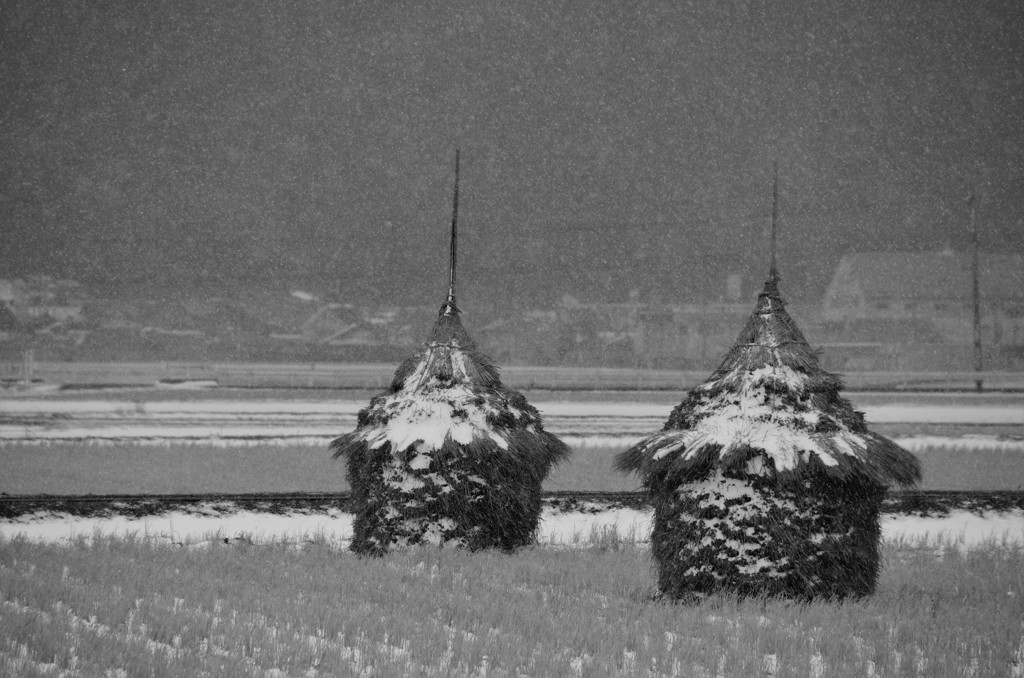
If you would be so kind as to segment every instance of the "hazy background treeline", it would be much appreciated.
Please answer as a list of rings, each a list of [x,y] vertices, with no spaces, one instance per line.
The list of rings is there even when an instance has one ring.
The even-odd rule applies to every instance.
[[[462,306],[483,316],[500,316],[504,309],[553,308],[566,294],[583,301],[696,302],[721,300],[735,271],[750,302],[765,269],[773,160],[780,162],[783,289],[794,302],[817,305],[843,253],[876,251],[965,250],[970,243],[966,197],[978,193],[982,249],[1024,253],[1024,6],[1011,0],[846,3],[686,2],[586,3],[553,6],[545,2],[168,2],[7,0],[0,9],[0,278],[44,274],[79,281],[103,297],[237,296],[255,288],[306,289],[346,304],[437,305],[443,292],[454,148],[462,148]]]

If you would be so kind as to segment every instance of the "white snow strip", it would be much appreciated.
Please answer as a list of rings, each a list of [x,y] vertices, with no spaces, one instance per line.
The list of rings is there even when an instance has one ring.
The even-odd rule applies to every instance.
[[[326,447],[344,428],[339,426],[254,427],[250,426],[215,427],[195,426],[141,426],[137,427],[111,426],[90,428],[82,427],[51,429],[0,425],[0,449],[6,443],[48,443],[71,442],[102,445],[120,441],[136,445],[157,446],[180,445],[207,445],[217,447],[294,446]],[[915,453],[943,450],[1024,452],[1024,438],[1011,438],[985,434],[957,436],[919,436],[893,437],[894,442]],[[547,430],[557,435],[571,448],[612,447],[627,448],[647,437],[633,433],[588,435],[559,433],[557,429],[547,425]]]
[[[325,447],[346,429],[345,425],[295,426],[168,426],[109,426],[54,428],[0,425],[0,449],[7,442],[30,443],[71,442],[93,444],[107,444],[120,441],[140,445],[209,445],[217,447],[283,446],[301,445],[315,447]],[[1008,438],[997,435],[982,434],[957,436],[916,436],[894,437],[893,441],[916,454],[932,450],[997,451],[1024,452],[1024,438]],[[591,435],[560,432],[556,424],[544,427],[572,448],[617,447],[624,449],[646,438],[642,433],[607,433]],[[351,430],[355,425],[354,418],[347,429]]]
[[[258,426],[241,424],[233,425],[201,425],[192,424],[178,426],[146,425],[113,425],[86,427],[53,428],[38,426],[0,425],[0,441],[7,440],[118,440],[152,439],[210,441],[221,439],[251,440],[257,438],[280,439],[285,442],[297,439],[313,439],[325,445],[342,432],[337,425],[301,426]]]
[[[882,533],[885,540],[905,540],[915,543],[920,539],[928,539],[931,544],[942,545],[973,547],[994,541],[1024,547],[1024,511],[1018,509],[1004,512],[985,512],[981,514],[960,510],[951,511],[948,515],[927,517],[908,515],[882,515]]]
[[[1005,406],[999,405],[967,406],[945,405],[888,404],[862,407],[868,424],[887,423],[933,423],[956,424],[1024,424],[1024,405]]]
[[[915,453],[924,451],[940,449],[983,450],[1024,452],[1024,437],[1016,438],[1007,438],[994,435],[965,435],[963,436],[914,436],[893,438],[894,442]]]
[[[6,399],[0,399],[0,414],[108,413],[155,414],[192,414],[203,413],[236,414],[312,414],[316,413],[336,415],[343,414],[354,415],[367,404],[361,401],[285,400],[226,400],[222,399],[166,401],[96,400]]]
[[[173,543],[200,543],[209,541],[215,536],[219,539],[244,539],[256,543],[285,539],[297,544],[317,539],[344,546],[352,537],[352,514],[338,512],[280,515],[242,511],[217,515],[206,515],[176,511],[159,516],[142,517],[78,518],[64,514],[22,516],[17,519],[0,520],[0,535],[8,539],[20,535],[32,541],[52,543],[65,543],[82,537],[135,535]],[[1024,511],[1017,509],[1004,512],[988,512],[981,514],[958,510],[945,516],[927,517],[887,514],[882,517],[883,540],[906,541],[916,544],[922,539],[934,544],[966,548],[974,548],[994,541],[1024,547]],[[621,508],[592,513],[575,512],[557,513],[547,507],[542,514],[537,541],[543,545],[584,545],[592,534],[614,529],[621,538],[630,538],[643,542],[649,539],[653,511]]]
[[[218,399],[171,401],[93,400],[72,400],[37,398],[0,399],[0,414],[79,414],[100,413],[150,416],[216,414],[233,415],[256,414],[276,414],[354,416],[367,405],[365,401],[283,400],[232,400]],[[861,406],[854,404],[866,412],[868,423],[1024,424],[1024,404],[966,404],[960,405],[899,403]],[[593,402],[551,401],[532,403],[544,417],[597,418],[653,418],[664,422],[676,403],[632,402]]]
[[[208,541],[215,537],[219,539],[244,539],[255,543],[284,539],[300,543],[320,538],[333,542],[346,542],[352,539],[353,514],[340,512],[276,514],[242,511],[213,515],[180,511],[174,511],[162,515],[139,517],[124,516],[104,517],[77,517],[65,514],[23,516],[13,520],[0,520],[0,534],[7,538],[22,535],[29,540],[49,543],[73,541],[82,537],[106,536],[121,537],[132,535],[174,543],[192,543]]]
[[[570,545],[586,543],[592,534],[613,529],[622,537],[634,536],[636,541],[649,541],[653,512],[649,510],[640,510],[624,508],[591,513],[575,512],[557,513],[546,507],[542,514],[537,539],[540,544]]]

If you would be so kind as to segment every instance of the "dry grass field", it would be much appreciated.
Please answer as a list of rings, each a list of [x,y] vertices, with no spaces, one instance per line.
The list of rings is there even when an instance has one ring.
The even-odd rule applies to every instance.
[[[18,540],[0,542],[0,674],[15,676],[458,676],[960,676],[1024,676],[1024,551],[995,544],[970,550],[922,548],[912,543],[886,544],[878,594],[860,601],[804,604],[772,599],[738,600],[725,595],[693,606],[657,601],[648,551],[605,532],[578,549],[533,548],[511,555],[422,548],[367,560],[318,542],[299,549],[284,544],[187,547],[160,546],[146,540],[83,539],[69,546],[40,545]]]

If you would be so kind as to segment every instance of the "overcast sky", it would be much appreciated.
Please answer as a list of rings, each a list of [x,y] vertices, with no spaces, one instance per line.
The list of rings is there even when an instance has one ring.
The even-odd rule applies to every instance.
[[[982,249],[1024,252],[1024,3],[1013,0],[866,2],[460,2],[92,2],[8,0],[0,4],[0,278],[45,271],[108,286],[163,286],[308,285],[359,302],[440,303],[444,290],[454,151],[462,149],[460,278],[463,304],[542,303],[566,293],[615,300],[632,294],[671,302],[719,295],[728,272],[741,272],[751,286],[764,278],[773,161],[779,161],[783,290],[792,298],[817,301],[840,255],[853,251],[963,249],[969,245],[967,196],[978,193]]]

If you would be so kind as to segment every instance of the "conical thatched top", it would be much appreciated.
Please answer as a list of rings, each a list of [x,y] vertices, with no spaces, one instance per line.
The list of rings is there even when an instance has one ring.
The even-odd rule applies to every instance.
[[[809,373],[815,372],[826,375],[821,369],[816,355],[791,317],[785,309],[786,305],[778,289],[779,276],[773,268],[759,296],[754,310],[741,331],[736,341],[712,376],[709,381],[733,373],[738,374],[762,367],[786,365],[793,368],[799,368]]]
[[[501,387],[499,371],[490,358],[477,350],[477,346],[462,325],[457,307],[453,304],[445,303],[426,343],[421,350],[403,362],[396,371],[388,392],[408,391],[412,392],[453,386],[457,384],[490,388]]]
[[[640,473],[650,487],[699,481],[717,468],[737,477],[760,476],[788,484],[816,476],[883,484],[912,484],[920,478],[919,463],[910,453],[884,437],[868,431],[862,414],[838,394],[842,387],[840,378],[822,369],[815,354],[788,313],[778,289],[778,275],[773,265],[755,308],[736,341],[714,373],[674,409],[662,431],[638,443],[619,456],[617,464],[621,470]]]

